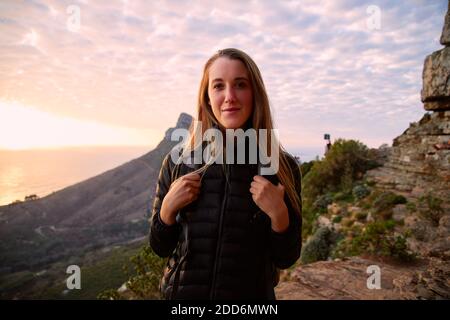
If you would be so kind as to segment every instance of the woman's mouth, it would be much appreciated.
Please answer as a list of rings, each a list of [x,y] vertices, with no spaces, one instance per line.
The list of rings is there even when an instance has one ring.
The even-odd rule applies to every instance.
[[[222,111],[223,113],[232,114],[240,110],[239,108],[228,108],[226,109],[225,109]]]

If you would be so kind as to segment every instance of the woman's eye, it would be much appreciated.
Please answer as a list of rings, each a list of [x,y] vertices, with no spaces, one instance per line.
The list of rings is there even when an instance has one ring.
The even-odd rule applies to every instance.
[[[236,83],[235,86],[237,88],[244,88],[246,87],[246,83],[244,82],[238,82],[240,83]],[[215,89],[223,89],[224,85],[222,84],[216,84],[212,87]]]

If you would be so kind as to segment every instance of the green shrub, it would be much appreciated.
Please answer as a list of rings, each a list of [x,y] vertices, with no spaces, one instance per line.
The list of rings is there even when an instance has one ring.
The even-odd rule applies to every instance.
[[[359,213],[358,211],[355,215],[355,218],[358,220],[365,220],[367,217],[367,212],[361,211]]]
[[[318,212],[307,206],[302,207],[302,236],[303,240],[305,240],[311,235],[312,235],[315,222],[320,214]]]
[[[373,180],[369,180],[366,182],[367,186],[372,187],[374,187],[376,184],[377,183]]]
[[[347,238],[339,242],[332,254],[335,257],[354,256],[364,254],[370,254],[384,256],[389,256],[404,261],[411,261],[416,257],[407,247],[406,239],[409,235],[407,233],[394,236],[393,233],[395,225],[395,221],[391,220],[386,221],[377,221],[367,224],[365,228],[358,234],[352,238]]]
[[[412,202],[408,202],[406,205],[407,210],[411,212],[415,212],[417,209],[416,205]]]
[[[301,163],[300,167],[301,171],[303,177],[306,176],[314,164],[315,161],[311,161],[307,162]]]
[[[358,185],[354,187],[352,191],[353,196],[358,200],[360,200],[364,198],[370,194],[370,190],[367,186],[363,185]]]
[[[360,207],[365,210],[367,210],[371,209],[372,206],[371,205],[369,202],[364,202],[360,204]]]
[[[343,191],[335,193],[333,197],[333,201],[346,202],[353,202],[354,200],[354,199],[353,195],[349,192],[341,192]]]
[[[132,269],[128,264],[123,267],[124,272],[128,275],[129,279],[126,281],[126,285],[134,299],[161,299],[159,288],[159,283],[162,276],[166,260],[161,258],[155,254],[149,246],[146,246],[137,254],[129,259],[132,264]],[[124,298],[114,289],[110,289],[104,291],[98,295],[98,299],[110,299],[114,300]]]
[[[419,200],[420,211],[421,215],[430,221],[436,226],[438,226],[440,219],[444,214],[444,210],[441,206],[443,201],[440,199],[433,196],[430,193],[425,196],[420,197]]]
[[[377,166],[369,153],[367,146],[358,141],[352,140],[337,139],[333,144],[323,160],[314,162],[304,180],[304,191],[305,201],[313,202],[319,196],[331,192],[343,191],[351,193],[353,182],[359,179],[367,171]]]
[[[334,223],[340,223],[342,219],[342,216],[338,215],[334,217],[332,221]]]
[[[303,247],[300,260],[304,264],[310,263],[322,260],[326,260],[328,257],[330,249],[330,240],[331,230],[326,227],[320,227],[314,234],[308,242]]]
[[[385,220],[391,219],[393,213],[392,210],[393,207],[398,204],[405,204],[407,201],[404,196],[398,195],[392,192],[382,192],[376,199],[373,203],[373,208],[374,206],[375,211],[374,213],[381,217]]]
[[[327,210],[328,205],[332,203],[333,199],[330,194],[324,194],[326,195],[322,195],[317,198],[313,205],[314,209],[318,210],[321,212],[326,212]]]
[[[351,227],[353,225],[354,221],[353,219],[349,218],[345,217],[347,218],[343,218],[341,222],[342,225],[346,227]]]

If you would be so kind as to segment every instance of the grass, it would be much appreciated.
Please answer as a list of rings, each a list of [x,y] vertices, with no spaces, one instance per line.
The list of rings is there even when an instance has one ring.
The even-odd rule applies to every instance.
[[[134,243],[123,247],[114,248],[107,252],[100,250],[90,252],[81,257],[73,257],[66,262],[58,262],[50,266],[43,275],[39,276],[32,272],[28,271],[24,271],[4,276],[1,280],[1,290],[3,299],[10,299],[15,297],[21,299],[96,299],[98,294],[106,289],[113,288],[118,288],[127,280],[127,276],[123,271],[123,266],[130,263],[129,259],[140,251],[143,243]],[[76,264],[80,266],[81,272],[81,289],[68,290],[66,286],[66,279],[71,275],[66,273],[66,268],[72,264]]]

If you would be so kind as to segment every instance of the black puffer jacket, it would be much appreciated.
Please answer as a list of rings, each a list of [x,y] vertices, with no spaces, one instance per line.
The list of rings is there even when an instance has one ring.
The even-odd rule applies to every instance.
[[[289,229],[282,233],[274,232],[271,228],[270,218],[254,203],[249,189],[254,176],[258,174],[258,164],[213,164],[203,174],[200,194],[197,200],[180,210],[177,216],[177,223],[171,226],[165,225],[160,218],[161,204],[171,184],[171,177],[179,177],[195,170],[199,165],[189,166],[185,164],[175,166],[169,153],[163,161],[159,176],[150,224],[150,244],[155,253],[162,257],[170,257],[161,285],[163,296],[168,299],[275,299],[273,281],[275,267],[282,269],[288,268],[299,258],[301,249],[301,214],[294,211],[285,191],[285,201],[289,211]],[[301,176],[299,167],[293,157],[288,155],[289,162],[296,181],[296,191],[301,195]],[[276,184],[279,180],[273,175],[271,181]]]

